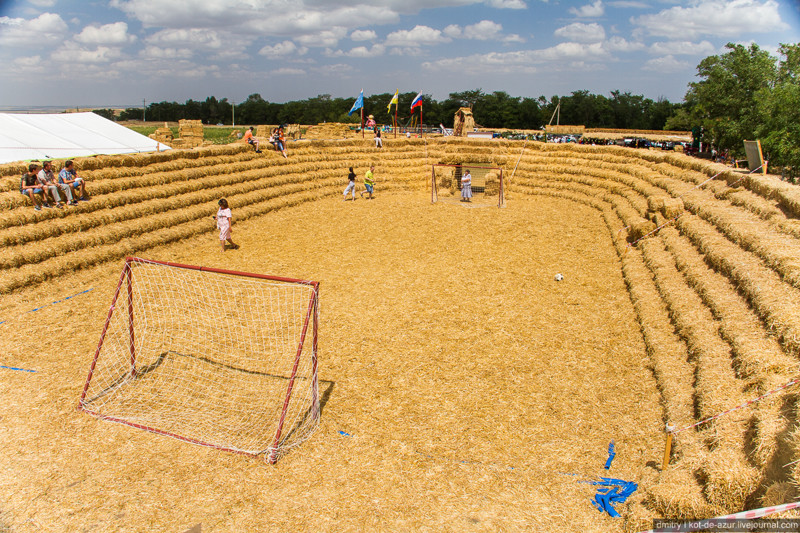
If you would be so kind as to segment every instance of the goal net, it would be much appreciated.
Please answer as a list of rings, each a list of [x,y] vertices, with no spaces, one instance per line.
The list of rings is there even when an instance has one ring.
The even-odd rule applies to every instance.
[[[80,399],[79,409],[105,420],[117,422],[198,444],[251,455],[262,455],[270,463],[309,437],[318,424],[320,414],[317,369],[318,283],[127,257]]]
[[[456,200],[461,198],[461,179],[469,171],[471,178],[472,201],[485,203],[494,203],[499,207],[505,207],[505,187],[502,168],[479,164],[464,164],[433,164],[431,172],[431,202],[435,203],[445,199]]]

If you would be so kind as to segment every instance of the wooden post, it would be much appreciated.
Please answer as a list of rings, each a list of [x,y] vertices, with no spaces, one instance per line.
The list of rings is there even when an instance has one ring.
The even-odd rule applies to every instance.
[[[668,466],[671,454],[671,449],[673,436],[673,432],[675,427],[669,424],[666,424],[666,428],[667,436],[666,440],[664,456],[662,466],[662,472],[666,471]]]

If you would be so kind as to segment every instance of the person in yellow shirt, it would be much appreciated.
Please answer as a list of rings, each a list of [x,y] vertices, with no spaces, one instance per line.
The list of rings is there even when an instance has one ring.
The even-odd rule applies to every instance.
[[[364,179],[364,183],[366,190],[360,193],[362,199],[365,191],[369,193],[368,199],[373,199],[374,182],[374,165],[371,165],[369,170],[366,173]]]

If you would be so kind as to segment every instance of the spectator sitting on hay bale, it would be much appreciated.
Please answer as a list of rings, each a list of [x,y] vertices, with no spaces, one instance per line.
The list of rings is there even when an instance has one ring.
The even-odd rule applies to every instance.
[[[22,174],[20,184],[20,193],[29,197],[34,205],[35,210],[41,210],[41,206],[39,201],[36,196],[38,194],[42,196],[42,204],[47,204],[47,197],[44,191],[40,186],[37,176],[39,165],[35,163],[29,163],[28,171]]]
[[[285,159],[287,157],[286,146],[286,142],[284,132],[284,128],[282,124],[281,126],[277,128],[275,135],[276,143],[276,149],[280,151]]]
[[[55,176],[52,170],[52,161],[43,161],[43,167],[39,172],[37,176],[41,188],[45,190],[45,193],[49,192],[53,199],[57,208],[63,208],[61,201],[60,195],[58,191],[60,187],[57,183]],[[74,205],[74,201],[69,186],[64,185],[63,189],[70,205]],[[45,207],[49,207],[49,205],[45,203]]]
[[[76,171],[74,169],[74,162],[71,160],[66,161],[63,169],[59,172],[58,179],[59,185],[63,187],[65,186],[71,188],[76,196],[80,193],[79,200],[82,201],[87,201],[85,189],[85,180],[77,175]],[[71,205],[75,205],[78,203],[73,201]]]
[[[251,126],[244,136],[244,140],[249,144],[254,146],[256,153],[261,153],[259,146],[259,142],[254,136],[253,132],[254,128]]]

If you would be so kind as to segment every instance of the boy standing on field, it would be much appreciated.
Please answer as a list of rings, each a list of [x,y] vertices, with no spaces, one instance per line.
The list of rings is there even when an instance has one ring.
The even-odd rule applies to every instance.
[[[373,198],[374,182],[374,165],[371,165],[369,170],[366,173],[364,179],[364,183],[366,190],[369,194],[368,200]],[[364,190],[360,194],[363,199]]]

